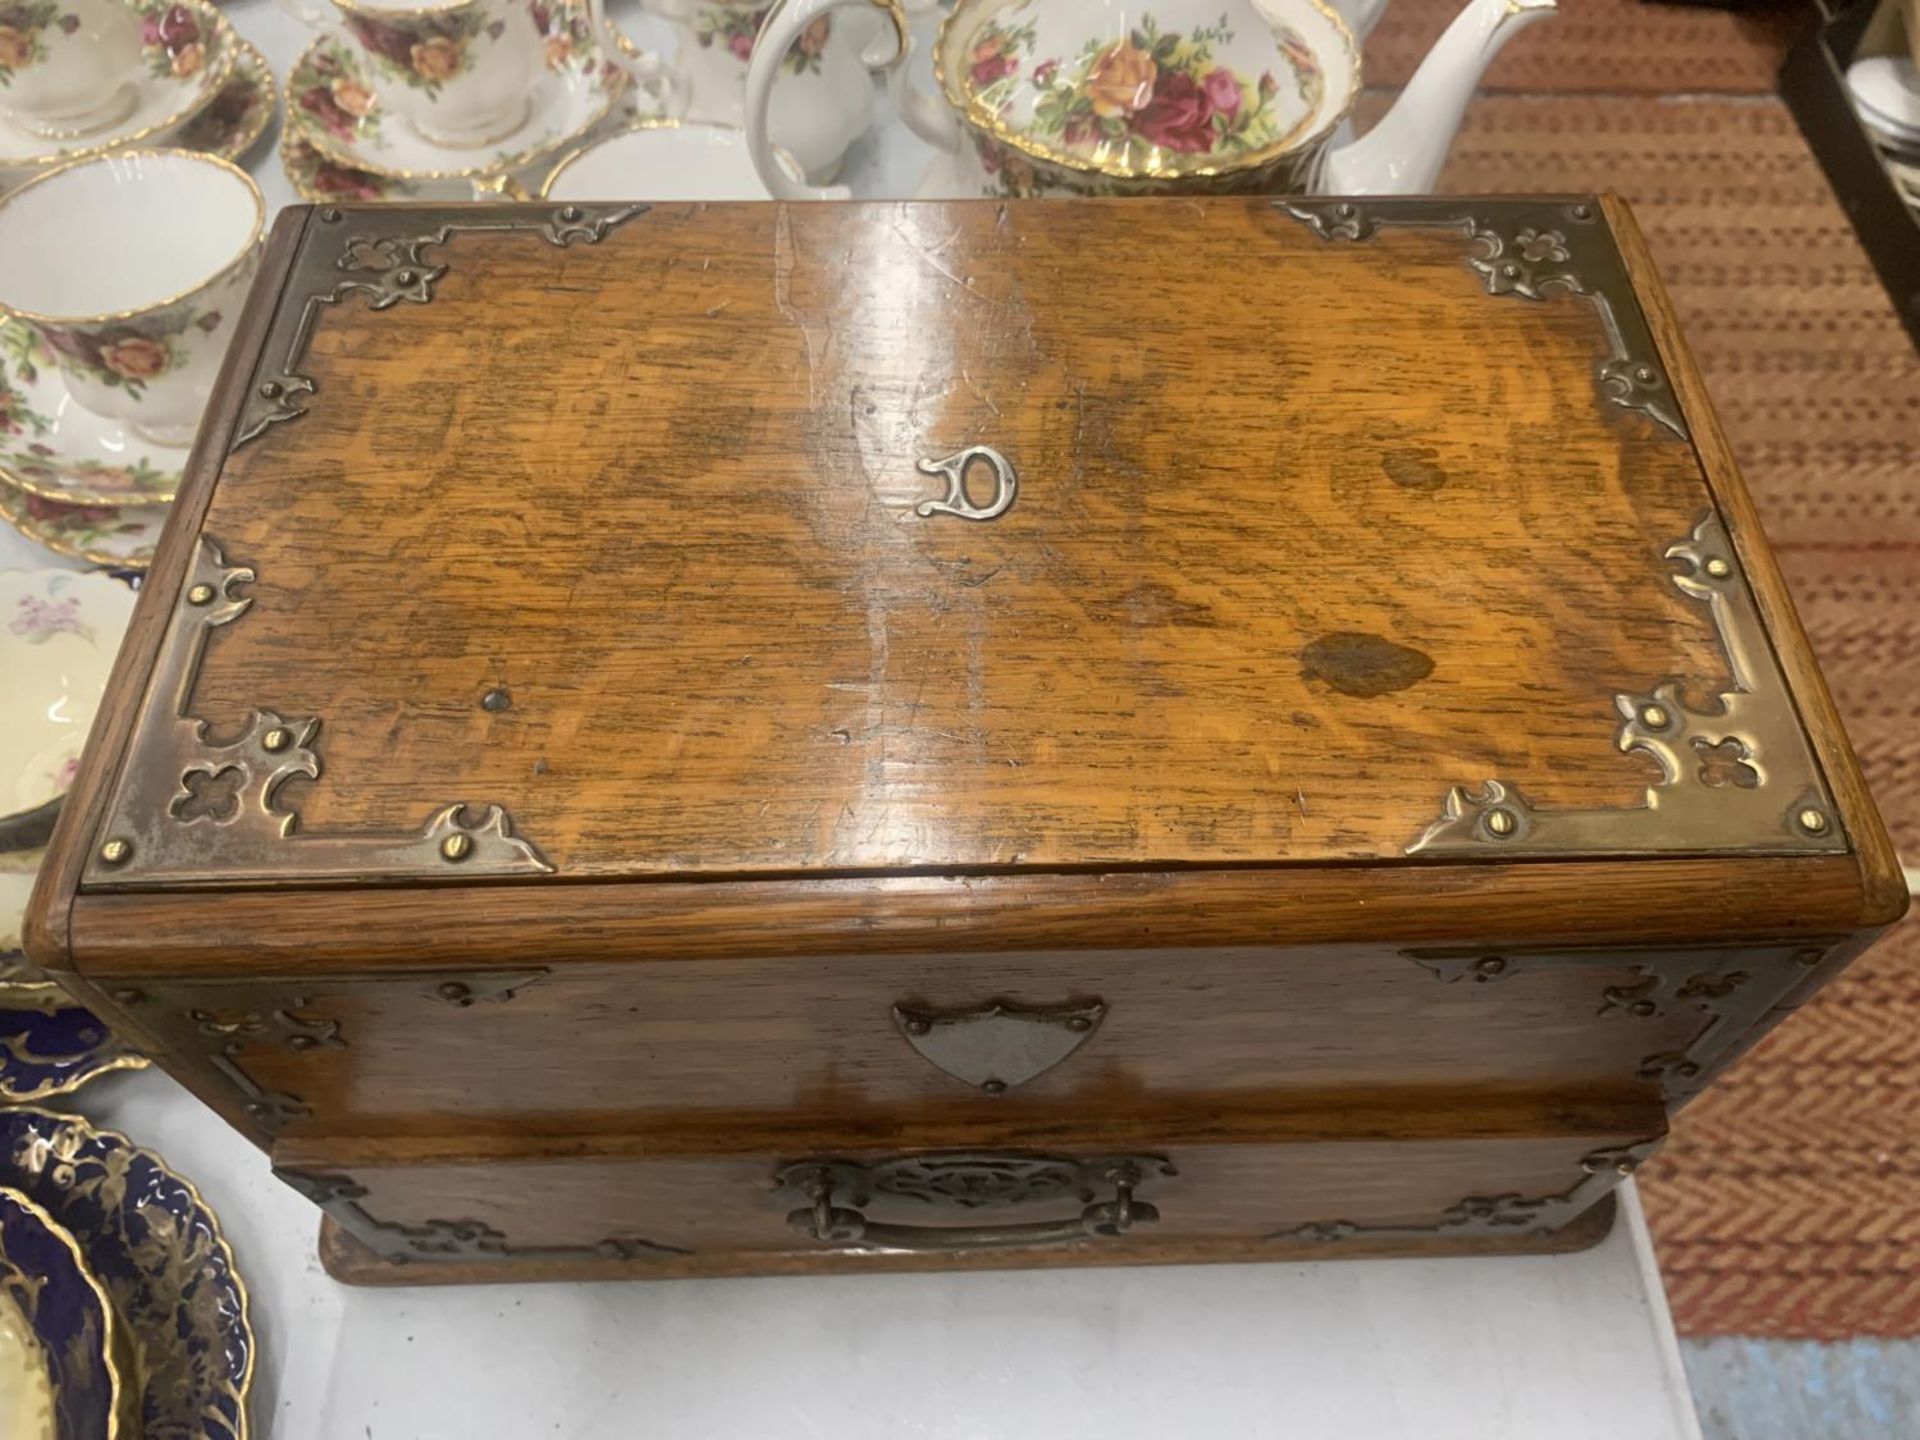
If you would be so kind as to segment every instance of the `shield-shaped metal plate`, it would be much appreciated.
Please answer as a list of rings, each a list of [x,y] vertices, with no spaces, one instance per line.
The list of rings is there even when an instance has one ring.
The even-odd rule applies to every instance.
[[[892,1018],[906,1039],[923,1058],[953,1077],[988,1094],[1000,1094],[1017,1087],[1062,1063],[1084,1045],[1101,1023],[1106,1006],[1097,1000],[1058,1007],[1032,1008],[997,1002],[971,1009],[942,1011],[896,1004]]]

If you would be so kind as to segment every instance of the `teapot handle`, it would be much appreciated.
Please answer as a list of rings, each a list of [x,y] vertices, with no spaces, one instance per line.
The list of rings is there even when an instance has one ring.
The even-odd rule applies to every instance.
[[[777,0],[764,21],[755,42],[748,71],[745,104],[745,128],[750,154],[763,184],[777,200],[848,199],[851,193],[844,186],[817,188],[792,175],[780,161],[768,132],[771,94],[787,54],[810,25],[836,9],[869,7],[880,10],[889,20],[891,33],[883,31],[860,56],[869,71],[888,71],[904,63],[911,44],[902,0]]]
[[[660,114],[670,118],[683,116],[691,99],[689,89],[676,70],[653,52],[640,49],[615,26],[607,13],[605,0],[584,0],[586,16],[595,39],[608,59],[626,73],[640,92],[657,104]],[[303,0],[275,0],[282,5],[303,3]]]

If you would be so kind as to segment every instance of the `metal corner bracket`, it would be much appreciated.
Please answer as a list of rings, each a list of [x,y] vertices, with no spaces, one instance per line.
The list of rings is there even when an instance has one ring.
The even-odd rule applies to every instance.
[[[253,598],[235,592],[256,578],[251,567],[228,564],[216,542],[202,534],[162,638],[152,676],[82,880],[93,889],[270,882],[285,879],[346,882],[451,879],[554,871],[535,846],[515,834],[507,811],[495,804],[470,809],[463,801],[441,805],[411,834],[302,834],[296,813],[278,793],[295,776],[317,781],[322,771],[313,743],[322,724],[318,717],[285,718],[270,710],[253,711],[236,740],[215,742],[208,723],[188,713],[210,631],[235,621],[251,607]]]
[[[168,1054],[199,1057],[237,1092],[239,1108],[265,1136],[276,1139],[293,1122],[310,1118],[314,1111],[302,1095],[267,1089],[246,1067],[251,1051],[276,1048],[294,1057],[350,1048],[342,1021],[310,1013],[346,991],[404,989],[451,1008],[466,1009],[478,1002],[505,1003],[550,972],[541,968],[479,972],[407,971],[291,977],[251,976],[245,982],[168,978],[162,984],[176,1007],[164,1010],[152,992],[137,985],[108,985],[106,993],[109,1000],[137,1013],[142,1024],[160,1037]],[[198,1002],[179,1006],[183,998],[197,996]]]
[[[1658,1086],[1663,1103],[1675,1108],[1699,1093],[1745,1046],[1771,1015],[1794,1004],[1841,942],[1805,939],[1766,945],[1638,950],[1572,948],[1494,951],[1469,947],[1414,948],[1401,952],[1445,984],[1492,984],[1551,967],[1578,966],[1629,975],[1625,983],[1596,984],[1594,1017],[1609,1024],[1657,1021],[1679,1012],[1698,1015],[1703,1024],[1680,1049],[1646,1055],[1636,1068],[1636,1079]]]
[[[1467,1196],[1451,1206],[1429,1224],[1367,1226],[1343,1220],[1316,1220],[1262,1236],[1263,1241],[1277,1243],[1331,1245],[1351,1241],[1413,1241],[1439,1239],[1506,1239],[1549,1236],[1579,1216],[1630,1175],[1659,1147],[1661,1137],[1589,1153],[1580,1160],[1581,1175],[1564,1193],[1530,1198],[1516,1193]]]
[[[1649,754],[1664,770],[1641,806],[1610,809],[1537,808],[1511,780],[1489,779],[1475,793],[1457,785],[1446,794],[1441,814],[1405,851],[1419,856],[1600,856],[1657,852],[1718,853],[1844,853],[1849,843],[1801,726],[1752,594],[1718,513],[1710,512],[1663,553],[1682,567],[1671,579],[1681,593],[1708,606],[1735,688],[1716,697],[1714,709],[1689,706],[1679,680],[1668,679],[1642,694],[1617,694],[1613,703],[1622,718],[1614,739],[1619,751]]]
[[[1688,427],[1600,205],[1594,199],[1461,201],[1459,211],[1433,199],[1365,201],[1336,199],[1288,199],[1275,204],[1328,241],[1359,242],[1373,238],[1382,227],[1442,228],[1463,231],[1469,242],[1468,265],[1484,279],[1487,292],[1538,301],[1557,288],[1592,301],[1605,330],[1610,350],[1597,366],[1598,386],[1613,404],[1644,413],[1682,439],[1690,439]]]
[[[361,1203],[369,1191],[348,1176],[276,1167],[273,1175],[312,1202],[383,1259],[396,1266],[422,1262],[456,1263],[461,1261],[566,1262],[614,1261],[627,1262],[683,1256],[693,1252],[630,1235],[613,1235],[594,1243],[564,1246],[525,1246],[512,1243],[503,1232],[479,1219],[429,1219],[417,1224],[381,1221],[370,1214]]]
[[[317,386],[301,366],[322,310],[356,293],[367,296],[369,309],[383,310],[402,302],[424,305],[432,300],[435,286],[449,271],[448,265],[429,260],[425,252],[460,233],[523,232],[538,234],[556,247],[598,243],[615,226],[650,210],[650,205],[588,206],[570,204],[465,206],[435,224],[419,210],[319,208],[313,215],[318,228],[310,229],[269,336],[228,453],[262,435],[272,425],[304,414]],[[337,248],[328,241],[338,234]]]

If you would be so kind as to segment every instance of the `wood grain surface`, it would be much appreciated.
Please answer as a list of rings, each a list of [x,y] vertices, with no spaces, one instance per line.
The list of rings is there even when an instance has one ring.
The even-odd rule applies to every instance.
[[[437,1224],[483,1224],[514,1249],[578,1248],[590,1259],[593,1245],[611,1237],[631,1237],[697,1254],[729,1254],[762,1260],[821,1248],[797,1235],[787,1217],[803,1200],[774,1182],[782,1164],[813,1158],[880,1161],[893,1155],[775,1140],[775,1149],[684,1155],[611,1155],[576,1146],[570,1153],[460,1161],[413,1158],[396,1166],[351,1141],[284,1144],[275,1153],[276,1167],[302,1175],[347,1177],[366,1194],[328,1210],[349,1229],[378,1244],[381,1227],[429,1228]],[[1191,1147],[1148,1140],[1152,1130],[1108,1136],[1104,1148],[1086,1140],[1037,1153],[1075,1156],[1148,1155],[1169,1161],[1176,1173],[1147,1179],[1136,1193],[1159,1209],[1160,1221],[1100,1245],[1069,1247],[1078,1252],[1144,1250],[1179,1241],[1254,1241],[1317,1222],[1430,1230],[1467,1197],[1511,1196],[1528,1201],[1561,1196],[1590,1181],[1584,1157],[1657,1139],[1659,1134],[1557,1125],[1532,1133],[1378,1139],[1297,1137],[1277,1143],[1228,1143]],[[876,1222],[949,1229],[1056,1219],[1077,1214],[1083,1201],[1071,1195],[1016,1204],[960,1205],[880,1194],[862,1209]],[[1558,1213],[1542,1218],[1554,1228],[1573,1217]]]
[[[263,1091],[296,1097],[309,1112],[279,1133],[386,1135],[592,1134],[620,1128],[708,1130],[744,1115],[809,1133],[840,1124],[927,1126],[948,1121],[1256,1111],[1318,1095],[1335,1110],[1391,1093],[1411,1106],[1445,1094],[1453,1111],[1471,1094],[1584,1094],[1595,1100],[1653,1104],[1658,1088],[1640,1073],[1648,1057],[1685,1051],[1714,1024],[1712,1014],[1669,994],[1691,976],[1733,976],[1761,1011],[1806,977],[1795,948],[1498,956],[1494,984],[1457,958],[1447,978],[1405,953],[1364,946],[837,957],[823,967],[778,960],[608,961],[526,974],[509,998],[449,1006],[433,973],[143,984],[134,1010],[182,1066],[221,1052]],[[924,1059],[898,1030],[892,1010],[967,1011],[997,1001],[1039,1009],[1099,1000],[1106,1016],[1085,1042],[1042,1076],[989,1095]],[[1637,1014],[1649,963],[1677,978]]]
[[[603,1258],[447,1260],[423,1265],[396,1265],[374,1252],[329,1217],[321,1221],[318,1258],[330,1276],[344,1283],[372,1287],[431,1285],[617,1281],[774,1275],[786,1276],[1080,1266],[1226,1263],[1402,1257],[1438,1258],[1569,1253],[1594,1247],[1611,1232],[1617,1214],[1616,1197],[1610,1192],[1567,1225],[1542,1235],[1526,1231],[1502,1238],[1358,1238],[1334,1247],[1313,1242],[1230,1239],[1136,1242],[1121,1247],[1090,1245],[1040,1250],[971,1252],[938,1258],[895,1252],[849,1254],[824,1251],[730,1252],[624,1260]]]
[[[258,707],[322,716],[323,779],[289,789],[308,831],[406,829],[449,800],[499,802],[565,876],[697,875],[1392,859],[1434,819],[1448,787],[1506,775],[1543,806],[1634,806],[1654,767],[1613,749],[1613,694],[1677,675],[1710,693],[1727,670],[1704,609],[1675,592],[1663,554],[1713,503],[1691,447],[1647,417],[1605,402],[1595,379],[1603,326],[1584,299],[1489,297],[1458,233],[1407,231],[1335,247],[1266,202],[1136,208],[1097,201],[1024,211],[1002,206],[656,207],[594,244],[559,249],[533,234],[453,236],[431,305],[332,306],[314,330],[310,413],[253,441],[230,460],[204,520],[231,560],[258,568],[252,612],[214,635],[195,706],[218,725]],[[1021,472],[1019,501],[992,524],[913,512],[945,487],[915,464],[991,443]]]

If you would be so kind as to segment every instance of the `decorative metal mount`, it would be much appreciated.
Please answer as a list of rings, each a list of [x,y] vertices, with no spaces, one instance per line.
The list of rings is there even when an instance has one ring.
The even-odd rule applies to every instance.
[[[203,534],[161,643],[153,676],[83,881],[90,889],[261,882],[282,878],[346,881],[420,880],[551,872],[553,868],[530,843],[516,836],[506,811],[495,804],[472,810],[463,803],[443,805],[413,835],[300,834],[296,812],[279,804],[279,788],[295,775],[317,780],[321,765],[312,744],[322,722],[314,717],[287,719],[270,710],[254,711],[237,740],[215,744],[208,723],[188,714],[194,687],[210,631],[239,619],[253,602],[235,590],[256,578],[252,568],[227,564],[217,544]]]
[[[1179,1173],[1163,1156],[1126,1156],[1091,1159],[1013,1151],[1009,1152],[941,1152],[900,1156],[870,1164],[840,1159],[814,1158],[781,1165],[774,1178],[776,1190],[796,1193],[809,1203],[787,1215],[788,1224],[818,1243],[849,1249],[926,1253],[1058,1245],[1124,1237],[1134,1226],[1158,1222],[1158,1209],[1134,1195],[1142,1184]],[[1081,1208],[1069,1218],[1036,1222],[946,1227],[876,1222],[863,1213],[875,1200],[906,1200],[934,1206],[982,1209],[1065,1201],[1077,1202]]]
[[[1018,478],[1011,463],[993,447],[976,445],[939,460],[920,458],[916,467],[924,474],[945,476],[946,492],[942,499],[921,501],[915,507],[915,514],[924,518],[940,514],[953,515],[970,521],[983,522],[997,519],[1011,508],[1017,498]],[[968,496],[964,479],[968,469],[976,460],[989,466],[995,478],[994,496],[986,506],[976,506]]]
[[[1752,595],[1718,515],[1709,512],[1685,539],[1669,546],[1664,555],[1684,567],[1672,579],[1683,595],[1706,603],[1728,661],[1734,689],[1717,697],[1718,709],[1696,710],[1687,705],[1679,680],[1664,681],[1644,694],[1617,694],[1617,749],[1652,755],[1665,771],[1640,807],[1613,809],[1539,809],[1510,780],[1487,780],[1476,793],[1456,786],[1446,796],[1442,814],[1406,851],[1423,856],[1608,855],[1656,852],[1839,853],[1848,843],[1797,716]]]
[[[1403,1241],[1434,1239],[1506,1239],[1549,1236],[1582,1214],[1642,1164],[1662,1142],[1657,1137],[1623,1147],[1593,1151],[1581,1159],[1581,1177],[1563,1194],[1527,1198],[1513,1192],[1484,1196],[1467,1196],[1444,1211],[1431,1224],[1418,1225],[1365,1225],[1342,1220],[1321,1220],[1295,1226],[1261,1237],[1268,1242],[1330,1244],[1356,1240]]]
[[[552,1261],[630,1261],[686,1255],[692,1252],[630,1235],[617,1235],[579,1246],[524,1246],[512,1244],[504,1233],[482,1221],[431,1219],[414,1225],[376,1220],[361,1204],[368,1194],[366,1187],[343,1175],[305,1172],[288,1168],[276,1168],[273,1173],[324,1211],[377,1254],[393,1264],[471,1260]]]
[[[1480,200],[1465,202],[1457,214],[1436,201],[1313,199],[1276,202],[1328,241],[1359,242],[1373,238],[1383,226],[1462,230],[1469,241],[1468,263],[1484,280],[1489,293],[1542,301],[1555,288],[1589,299],[1597,310],[1609,342],[1609,352],[1596,371],[1601,390],[1616,405],[1643,412],[1684,440],[1689,432],[1621,256],[1596,200]]]
[[[241,1109],[268,1138],[277,1137],[291,1122],[312,1117],[312,1109],[301,1095],[266,1090],[243,1066],[243,1056],[254,1047],[275,1046],[293,1055],[349,1048],[340,1021],[297,1013],[312,1009],[311,991],[323,990],[330,995],[354,988],[380,992],[411,989],[423,997],[460,1009],[481,1002],[505,1002],[549,972],[536,969],[452,974],[442,971],[290,977],[250,977],[246,982],[165,979],[168,997],[200,991],[208,996],[204,1003],[160,1014],[149,991],[130,985],[107,985],[107,998],[138,1013],[141,1023],[167,1041],[167,1052],[184,1056],[197,1053],[238,1092]],[[265,990],[271,998],[261,1001],[253,998]]]
[[[945,1073],[992,1096],[1020,1086],[1067,1060],[1090,1038],[1106,1014],[1105,1004],[1097,1000],[1086,1004],[1032,1009],[999,1002],[969,1009],[941,1011],[901,1005],[893,1007],[894,1024],[919,1055]]]
[[[1798,943],[1731,948],[1637,951],[1568,949],[1489,953],[1482,949],[1414,949],[1402,953],[1446,983],[1495,983],[1529,971],[1574,966],[1617,972],[1628,970],[1631,981],[1596,986],[1595,1015],[1630,1020],[1659,1020],[1684,1010],[1698,1013],[1705,1022],[1681,1050],[1649,1054],[1636,1069],[1637,1078],[1659,1084],[1663,1101],[1675,1106],[1694,1096],[1752,1040],[1768,1014],[1785,1006],[1827,957],[1831,943]]]
[[[352,294],[366,294],[369,308],[381,311],[401,302],[427,304],[450,267],[428,260],[425,252],[460,233],[527,232],[538,234],[557,247],[598,243],[615,226],[652,208],[642,203],[600,208],[568,204],[551,206],[471,206],[441,224],[422,229],[420,211],[343,210],[325,206],[314,213],[318,227],[353,226],[335,250],[329,247],[330,229],[310,229],[261,362],[231,447],[235,451],[274,424],[304,414],[316,383],[300,368],[321,312]]]

